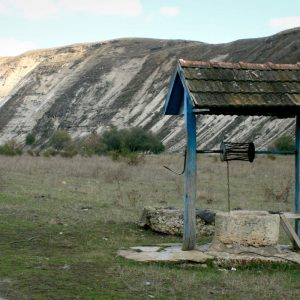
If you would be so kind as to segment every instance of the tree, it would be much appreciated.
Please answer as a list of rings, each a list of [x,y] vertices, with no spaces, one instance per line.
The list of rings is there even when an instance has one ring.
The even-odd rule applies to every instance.
[[[57,150],[61,150],[65,148],[71,141],[71,137],[69,133],[65,130],[58,130],[56,131],[55,131],[49,141],[50,146]]]
[[[29,135],[28,133],[25,140],[25,144],[28,145],[33,145],[36,139],[35,135],[33,133],[29,133]]]

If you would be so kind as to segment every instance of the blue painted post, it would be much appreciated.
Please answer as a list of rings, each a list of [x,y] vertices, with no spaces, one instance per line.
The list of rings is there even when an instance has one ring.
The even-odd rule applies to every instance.
[[[299,188],[300,168],[300,156],[299,158],[300,152],[300,117],[298,114],[296,117],[296,131],[295,146],[296,150],[295,157],[295,191],[294,206],[294,210],[296,214],[300,213],[299,206]],[[296,218],[295,223],[295,230],[298,236],[299,236],[300,232],[300,227],[299,229],[300,222]]]
[[[187,92],[185,90],[184,99],[184,115],[185,119],[186,139],[187,144],[185,177],[184,204],[184,212],[183,217],[184,221],[183,236],[183,243],[182,250],[194,250],[196,243],[196,220],[195,211],[196,189],[197,162],[196,151],[196,119],[195,115],[192,110],[192,106],[191,101]]]

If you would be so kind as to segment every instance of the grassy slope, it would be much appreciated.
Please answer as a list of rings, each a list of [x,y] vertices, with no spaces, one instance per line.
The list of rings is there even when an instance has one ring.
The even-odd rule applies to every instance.
[[[256,266],[239,269],[235,272],[223,272],[210,266],[206,268],[187,264],[143,264],[127,261],[115,255],[119,248],[137,245],[151,245],[168,242],[180,242],[182,238],[161,235],[140,229],[134,224],[144,206],[182,206],[182,179],[171,174],[162,167],[164,163],[174,168],[180,168],[180,158],[173,156],[147,157],[143,164],[136,166],[129,166],[123,162],[112,162],[106,158],[76,159],[18,157],[14,158],[0,157],[0,297],[11,299],[149,299],[244,299],[296,299],[300,292],[299,276],[300,267],[267,266]],[[252,165],[245,163],[234,163],[230,165],[231,177],[232,207],[277,210],[290,210],[292,206],[292,191],[286,203],[279,195],[284,191],[289,191],[292,183],[290,178],[293,174],[292,160],[286,157],[273,160],[259,158]],[[196,206],[226,209],[226,166],[211,157],[201,157],[199,163],[199,193]],[[199,237],[198,242],[204,241]]]

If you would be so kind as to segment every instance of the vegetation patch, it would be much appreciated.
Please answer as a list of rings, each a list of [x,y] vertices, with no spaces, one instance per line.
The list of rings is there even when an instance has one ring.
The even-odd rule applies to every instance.
[[[299,284],[300,268],[296,266],[267,266],[257,265],[243,266],[233,271],[229,268],[214,267],[209,263],[205,266],[187,263],[179,264],[153,263],[143,264],[127,260],[117,256],[117,251],[139,245],[150,246],[172,243],[181,243],[181,237],[160,234],[139,228],[136,224],[145,206],[183,207],[182,180],[165,170],[162,165],[166,164],[173,168],[177,167],[182,157],[176,154],[172,155],[145,155],[143,164],[129,165],[123,160],[112,161],[109,157],[101,156],[86,157],[78,156],[68,160],[59,156],[49,158],[28,156],[0,157],[0,297],[12,300],[43,299],[221,299],[297,299],[299,294]],[[244,209],[293,210],[293,197],[290,193],[286,202],[272,198],[265,202],[264,183],[278,182],[286,180],[294,162],[292,157],[284,156],[277,159],[275,165],[271,160],[259,158],[252,165],[239,162],[231,163],[231,178],[232,208],[240,207]],[[195,207],[226,210],[226,165],[207,157],[200,157],[201,161],[198,165],[198,185],[204,196],[209,194],[212,200],[208,204],[200,194]],[[210,242],[207,237],[197,236],[197,244]],[[289,243],[283,234],[279,243]]]
[[[114,160],[124,160],[130,165],[136,165],[143,162],[143,155],[146,153],[158,154],[164,151],[164,146],[157,135],[140,128],[123,129],[119,130],[113,127],[102,134],[93,133],[80,140],[73,140],[70,134],[65,130],[60,129],[54,132],[45,146],[43,146],[43,150],[41,151],[36,144],[36,135],[30,132],[25,139],[25,145],[27,149],[26,153],[32,156],[39,156],[41,152],[44,157],[49,157],[59,155],[66,158],[71,158],[79,154],[83,156],[90,157],[94,155],[108,155]],[[10,141],[0,146],[0,155],[6,155],[13,156],[17,154],[22,154],[22,148],[13,141]]]
[[[22,150],[21,149],[16,143],[14,140],[12,140],[2,145],[0,145],[0,155],[2,155],[13,156],[22,154]]]
[[[292,137],[284,135],[275,140],[273,144],[268,148],[272,150],[289,151],[294,151],[295,149],[295,143]]]

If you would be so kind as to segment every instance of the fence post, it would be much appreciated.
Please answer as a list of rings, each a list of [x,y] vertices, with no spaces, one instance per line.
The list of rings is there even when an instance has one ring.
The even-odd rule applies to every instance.
[[[183,218],[184,222],[183,235],[183,243],[182,250],[194,250],[196,243],[196,218],[195,211],[196,189],[197,164],[196,149],[196,119],[195,115],[192,110],[192,106],[191,101],[187,92],[185,90],[184,99],[184,112],[186,135],[186,161],[185,178],[184,201],[184,213]]]

